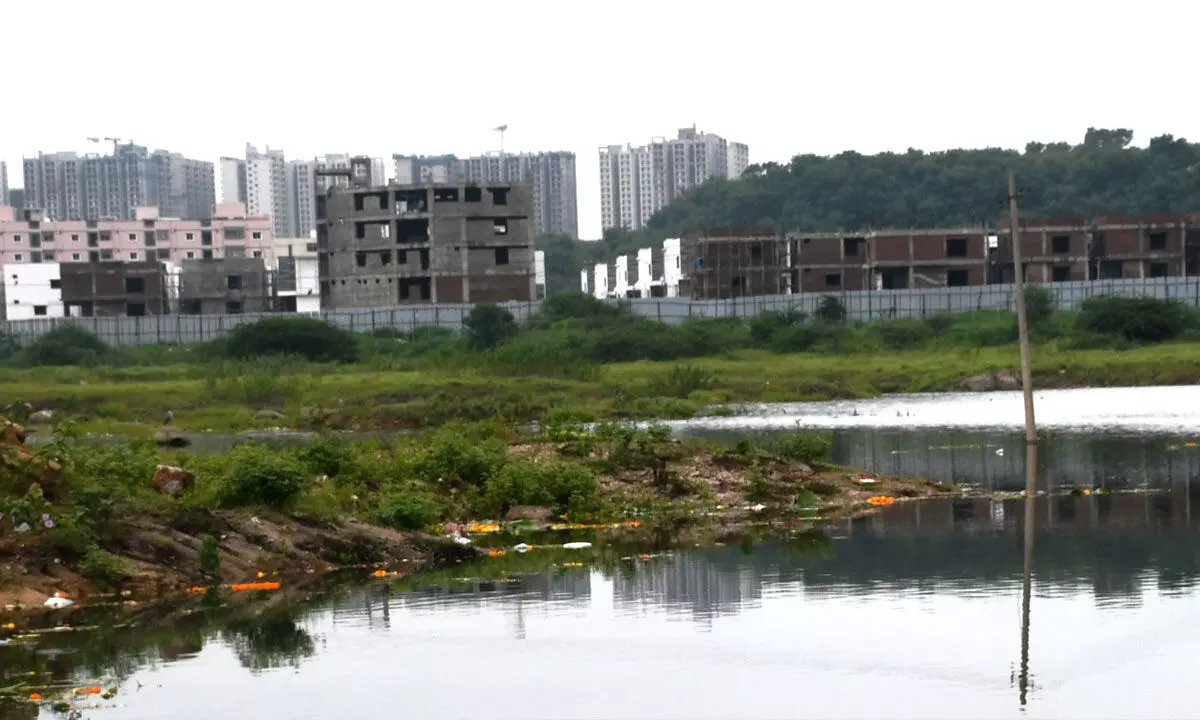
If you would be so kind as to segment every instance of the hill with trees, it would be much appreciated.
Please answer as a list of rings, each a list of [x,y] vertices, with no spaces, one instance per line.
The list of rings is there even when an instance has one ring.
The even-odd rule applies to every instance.
[[[753,165],[739,180],[713,179],[689,191],[655,215],[644,229],[634,232],[611,230],[600,243],[578,243],[550,235],[539,239],[539,247],[545,250],[549,292],[578,288],[580,267],[660,244],[663,238],[681,236],[704,227],[777,226],[787,230],[825,231],[994,224],[1002,213],[1008,172],[1013,169],[1026,193],[1022,198],[1022,215],[1036,217],[1200,211],[1200,144],[1167,135],[1155,137],[1144,147],[1132,146],[1133,131],[1089,128],[1081,144],[1030,142],[1023,151],[993,148],[864,155],[850,150],[834,156],[798,155],[789,162]]]

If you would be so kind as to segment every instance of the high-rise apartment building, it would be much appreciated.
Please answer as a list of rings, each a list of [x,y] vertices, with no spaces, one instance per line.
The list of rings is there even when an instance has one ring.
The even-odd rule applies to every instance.
[[[655,138],[647,145],[639,147],[614,145],[601,148],[599,152],[601,179],[601,216],[603,230],[616,227],[634,230],[643,227],[653,215],[685,191],[715,176],[731,178],[739,177],[749,164],[748,146],[741,143],[731,143],[716,135],[697,131],[694,127],[679,130],[675,139]]]
[[[95,221],[102,217],[133,219],[139,206],[158,206],[165,216],[187,219],[210,219],[216,202],[213,163],[189,159],[180,154],[159,150],[150,152],[144,147],[128,143],[114,145],[112,154],[41,153],[35,158],[24,158],[25,208],[43,210],[51,219]]]
[[[9,192],[7,172],[7,166],[5,162],[0,159],[0,205],[7,204],[9,203]]]
[[[247,199],[246,188],[246,164],[244,159],[228,157],[220,157],[220,203],[246,203]]]
[[[308,238],[315,229],[315,198],[318,186],[316,173],[317,165],[315,161],[293,161],[287,163],[287,197],[289,208],[289,232],[287,237],[296,238]]]
[[[249,213],[270,216],[275,236],[288,236],[290,224],[287,197],[286,160],[282,151],[272,149],[268,146],[264,152],[259,152],[255,146],[247,143],[245,164],[247,209]]]
[[[394,181],[399,184],[420,184],[456,182],[465,178],[465,165],[453,155],[429,156],[408,156],[393,154],[394,170]]]

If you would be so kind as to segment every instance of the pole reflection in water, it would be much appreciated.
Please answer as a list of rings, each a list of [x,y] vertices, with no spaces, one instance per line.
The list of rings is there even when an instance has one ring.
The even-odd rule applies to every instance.
[[[1026,707],[1029,684],[1029,659],[1030,617],[1032,564],[1036,506],[1037,444],[1031,443],[1026,445],[1026,476],[1024,518],[1024,553],[1022,599],[1021,653],[1019,681],[1019,697],[1022,708]]]

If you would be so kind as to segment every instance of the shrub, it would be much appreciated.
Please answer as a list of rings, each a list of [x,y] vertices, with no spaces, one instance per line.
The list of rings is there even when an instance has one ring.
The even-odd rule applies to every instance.
[[[223,351],[228,357],[243,359],[274,355],[290,355],[301,356],[316,362],[353,362],[358,356],[359,345],[354,335],[317,319],[299,317],[295,318],[272,318],[238,326],[224,338]]]
[[[650,390],[655,396],[666,397],[686,398],[696,391],[712,389],[716,382],[716,376],[706,369],[693,365],[677,365],[665,374],[654,377],[650,383]]]
[[[28,363],[35,366],[53,366],[90,365],[99,362],[109,353],[109,347],[96,336],[80,328],[68,325],[51,331],[35,339],[25,350],[25,357]]]
[[[839,324],[845,322],[847,313],[843,304],[837,296],[827,295],[823,297],[821,302],[814,313],[814,318],[821,322],[832,324]]]
[[[768,311],[759,314],[749,321],[749,334],[755,344],[765,347],[769,346],[777,333],[781,330],[803,324],[806,318],[803,313],[796,311],[781,312],[775,311]]]
[[[1076,321],[1076,329],[1083,333],[1117,336],[1134,343],[1162,342],[1175,339],[1194,323],[1195,311],[1180,303],[1147,297],[1099,296],[1084,301]]]
[[[86,552],[78,564],[80,574],[104,586],[113,587],[128,577],[129,567],[125,559],[104,550],[93,544]]]
[[[879,323],[872,328],[878,336],[886,348],[894,350],[908,350],[922,347],[929,343],[935,334],[928,323],[921,319],[901,319]]]
[[[199,570],[205,576],[211,578],[218,578],[220,574],[220,553],[218,539],[212,535],[205,535],[202,541],[202,544],[198,554]]]
[[[485,498],[488,510],[499,515],[516,505],[536,505],[548,507],[555,513],[585,513],[594,511],[598,508],[599,488],[595,474],[588,468],[578,464],[557,462],[541,463],[524,459],[515,459],[504,466],[495,476],[488,480],[485,489]]]
[[[481,486],[504,465],[507,455],[505,442],[496,439],[475,441],[461,433],[452,431],[443,431],[433,438],[430,445],[414,462],[415,470],[422,479],[432,482],[457,478],[468,485]]]
[[[1027,322],[1030,328],[1040,328],[1052,317],[1056,307],[1056,299],[1046,288],[1034,285],[1024,287],[1024,296]]]
[[[355,453],[349,442],[343,437],[339,435],[322,435],[304,448],[300,453],[300,458],[313,475],[324,475],[335,478],[354,464],[355,458]]]
[[[374,519],[380,524],[403,530],[420,530],[441,520],[441,510],[436,500],[420,492],[392,490],[382,497]]]
[[[217,499],[219,504],[224,507],[260,504],[275,508],[281,508],[306,485],[307,477],[304,465],[295,455],[275,450],[256,444],[237,445],[229,452],[230,464],[229,474],[219,486]]]
[[[766,451],[786,460],[809,465],[814,467],[827,464],[831,447],[831,438],[827,435],[800,431],[783,434],[765,434],[756,439],[756,445]]]
[[[530,327],[546,329],[561,321],[575,319],[583,321],[589,325],[606,324],[618,319],[629,316],[627,306],[610,304],[583,292],[564,292],[554,294],[544,300],[538,313],[531,319]]]
[[[517,333],[519,329],[515,319],[509,311],[491,303],[482,303],[474,306],[463,322],[469,348],[476,351],[490,350],[512,339]]]

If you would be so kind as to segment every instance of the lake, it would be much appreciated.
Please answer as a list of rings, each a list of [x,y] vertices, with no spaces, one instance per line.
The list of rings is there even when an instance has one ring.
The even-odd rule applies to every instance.
[[[832,431],[834,459],[844,464],[965,483],[975,497],[893,505],[870,518],[841,522],[796,537],[707,549],[591,549],[577,555],[582,567],[537,568],[535,551],[423,578],[353,584],[252,618],[175,621],[169,625],[42,635],[36,643],[0,647],[0,666],[11,681],[34,668],[63,685],[119,684],[120,693],[82,716],[117,719],[245,717],[358,718],[385,716],[527,718],[820,718],[1191,717],[1198,711],[1187,690],[1192,660],[1199,654],[1200,486],[1200,389],[1165,389],[1039,392],[1039,416],[1048,432],[1038,449],[1038,486],[1051,492],[1022,500],[992,494],[1026,485],[1019,394],[893,398],[875,401],[761,408],[754,414],[675,423],[676,432],[734,442],[746,433],[806,425]],[[1113,494],[1065,495],[1068,488],[1109,488]],[[522,558],[521,572],[501,564]],[[1032,516],[1033,543],[1024,540]]]

